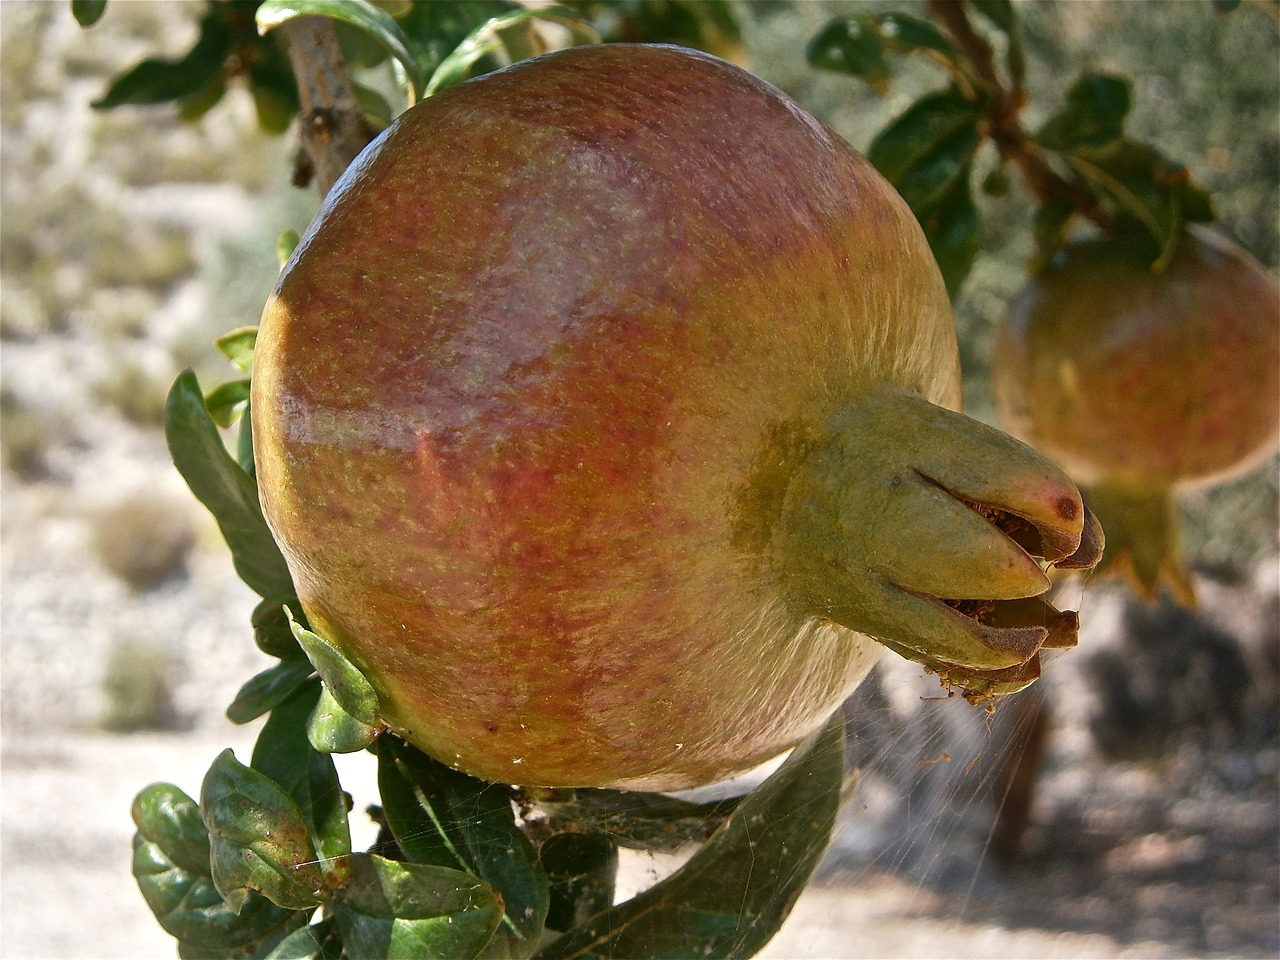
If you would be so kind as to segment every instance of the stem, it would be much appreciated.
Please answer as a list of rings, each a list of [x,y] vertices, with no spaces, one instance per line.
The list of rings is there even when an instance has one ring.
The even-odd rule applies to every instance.
[[[931,16],[950,36],[953,43],[973,65],[978,75],[993,94],[989,111],[987,133],[1002,158],[1016,167],[1026,187],[1038,204],[1044,205],[1054,200],[1066,200],[1076,210],[1109,232],[1113,220],[1099,207],[1096,199],[1090,191],[1064,178],[1052,168],[1021,126],[1019,114],[1026,101],[1023,93],[1006,85],[997,70],[993,48],[973,27],[961,0],[926,0],[926,8]]]
[[[327,195],[332,186],[369,141],[371,137],[352,87],[349,72],[337,40],[331,19],[316,16],[294,18],[282,25],[299,94],[302,148],[322,196]]]

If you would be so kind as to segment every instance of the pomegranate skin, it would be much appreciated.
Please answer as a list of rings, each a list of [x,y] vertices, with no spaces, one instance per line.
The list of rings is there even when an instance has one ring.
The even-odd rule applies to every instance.
[[[772,758],[818,728],[868,672],[889,639],[951,677],[978,671],[995,692],[1031,682],[1040,645],[1074,642],[1074,630],[1047,630],[1044,604],[1022,603],[992,626],[957,612],[943,598],[1035,598],[1049,583],[1029,554],[968,503],[1022,518],[1041,554],[1067,560],[1089,530],[1077,490],[1062,472],[1020,443],[958,414],[959,366],[951,308],[937,267],[912,212],[862,157],[774,88],[717,59],[670,47],[609,45],[554,53],[439,93],[402,116],[351,166],[295,252],[264,311],[255,358],[251,407],[260,498],[312,627],[342,650],[372,682],[388,727],[430,754],[484,779],[527,784],[669,789],[713,782]],[[882,521],[888,515],[914,525],[906,537]]]
[[[1067,246],[1021,293],[997,335],[993,358],[994,387],[1005,425],[1014,434],[1049,455],[1091,493],[1086,498],[1107,529],[1110,551],[1099,571],[1116,562],[1142,592],[1151,595],[1162,579],[1183,601],[1194,601],[1189,576],[1181,562],[1175,490],[1213,484],[1255,468],[1275,451],[1280,430],[1280,292],[1261,266],[1238,246],[1204,227],[1191,227],[1181,239],[1171,263],[1155,273],[1143,248],[1117,239],[1092,240]]]

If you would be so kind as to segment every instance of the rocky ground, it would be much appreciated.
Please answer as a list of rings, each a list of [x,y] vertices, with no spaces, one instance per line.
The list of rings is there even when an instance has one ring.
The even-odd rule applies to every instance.
[[[113,3],[101,26],[81,34],[62,3],[0,2],[0,193],[5,215],[0,240],[0,434],[5,452],[0,482],[0,909],[0,955],[16,958],[172,957],[174,945],[149,916],[129,876],[130,800],[139,787],[162,778],[196,794],[205,769],[224,746],[247,756],[255,730],[233,727],[220,714],[240,684],[263,663],[246,626],[255,599],[235,579],[215,528],[171,469],[157,418],[165,389],[181,368],[195,365],[207,386],[234,375],[210,346],[215,335],[254,319],[272,281],[276,232],[304,225],[315,201],[288,189],[289,144],[257,134],[249,100],[233,97],[198,127],[182,126],[163,110],[97,114],[86,108],[110,74],[147,52],[179,53],[190,41],[195,5]],[[1203,610],[1196,616],[1135,607],[1116,591],[1070,587],[1086,618],[1082,646],[1049,663],[1041,690],[1052,730],[1017,859],[1000,860],[993,841],[996,762],[1029,714],[1008,708],[992,719],[958,701],[937,701],[937,686],[901,664],[889,665],[850,703],[851,760],[863,773],[830,855],[767,957],[1265,957],[1280,954],[1279,618],[1275,557],[1256,548],[1243,572],[1202,578]],[[1275,483],[1273,478],[1213,502],[1230,507],[1225,544],[1245,528],[1274,544]],[[372,799],[368,757],[341,758],[344,781],[360,805]],[[628,882],[642,885],[658,868],[632,860]]]

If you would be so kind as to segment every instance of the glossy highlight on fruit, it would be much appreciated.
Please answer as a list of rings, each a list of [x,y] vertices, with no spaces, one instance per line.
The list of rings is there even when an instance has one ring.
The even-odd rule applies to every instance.
[[[911,211],[863,158],[778,90],[715,58],[674,47],[614,44],[553,53],[444,91],[408,111],[365,151],[335,188],[281,276],[258,333],[251,407],[260,497],[313,629],[338,647],[370,678],[389,728],[432,755],[484,779],[527,784],[669,789],[714,782],[772,758],[821,726],[888,647],[919,661],[976,700],[1023,687],[1038,675],[1040,648],[1075,643],[1075,617],[1040,600],[1049,583],[1039,558],[1070,567],[1096,563],[1100,535],[1066,474],[1021,443],[958,413],[959,369],[952,311],[936,264]]]
[[[1091,240],[1068,246],[1022,291],[998,335],[994,358],[995,384],[1005,422],[1013,433],[1045,452],[1087,489],[1086,499],[1108,530],[1108,552],[1098,570],[1123,573],[1142,594],[1153,597],[1162,583],[1183,603],[1194,603],[1194,590],[1180,552],[1176,489],[1212,484],[1250,470],[1276,451],[1280,430],[1280,291],[1253,258],[1218,234],[1197,226],[1182,236],[1173,260],[1161,271],[1155,271],[1144,248],[1119,239]]]

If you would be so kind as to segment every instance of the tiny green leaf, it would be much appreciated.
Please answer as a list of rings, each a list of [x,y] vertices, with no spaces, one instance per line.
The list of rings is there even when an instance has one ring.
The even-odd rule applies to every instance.
[[[253,889],[260,892],[276,904],[289,909],[308,909],[318,904],[326,895],[323,874],[317,862],[317,854],[301,811],[280,785],[258,771],[239,763],[229,748],[217,757],[204,779],[200,807],[211,841],[213,883],[229,908],[239,914]]]
[[[243,326],[228,332],[215,340],[215,345],[231,362],[235,367],[246,374],[251,371],[258,330],[258,326]]]
[[[296,230],[290,229],[282,232],[277,238],[276,251],[279,264],[283,268],[287,263],[300,242],[300,236]]]
[[[1119,140],[1124,134],[1124,123],[1131,106],[1130,84],[1127,79],[1113,75],[1095,72],[1086,72],[1069,88],[1066,105],[1045,122],[1033,138],[1040,146],[1060,152],[1073,152],[1083,148],[1101,149]]]
[[[205,403],[211,417],[218,426],[225,428],[232,426],[246,410],[249,400],[250,382],[247,378],[224,383],[205,396]]]
[[[255,642],[259,649],[270,656],[282,659],[298,656],[305,656],[293,633],[289,616],[286,612],[287,605],[299,606],[297,598],[293,596],[281,597],[269,597],[261,601],[255,608],[251,616]]]
[[[250,722],[272,710],[285,701],[315,673],[313,665],[302,656],[283,660],[262,671],[243,684],[233,701],[226,711],[227,718],[233,723],[242,724]]]
[[[813,67],[847,74],[861,78],[879,92],[885,92],[890,75],[879,25],[870,14],[857,13],[834,19],[813,38],[806,48],[806,59]]]
[[[542,959],[621,955],[630,958],[751,956],[765,945],[780,927],[826,847],[840,803],[844,771],[843,720],[838,712],[819,734],[797,749],[776,773],[750,794],[708,841],[680,870],[635,898],[595,915],[547,945],[537,956]]]
[[[502,917],[502,906],[490,887],[471,874],[438,866],[390,861],[376,855],[364,854],[353,857],[354,879],[336,903],[334,913],[347,953],[353,957],[384,958],[388,960],[417,960],[429,957],[476,958],[489,942]]]
[[[558,24],[568,29],[577,42],[599,43],[599,36],[589,22],[571,10],[557,7],[542,7],[530,9],[520,9],[491,18],[466,37],[435,69],[426,87],[425,96],[430,96],[467,78],[477,62],[492,54],[511,51],[502,35],[503,31],[538,20]]]
[[[225,60],[231,52],[233,37],[229,26],[216,10],[212,10],[201,19],[199,36],[195,44],[183,57],[174,60],[146,59],[115,80],[103,96],[91,103],[92,107],[101,110],[111,109],[126,104],[148,105],[180,100],[199,93],[220,76]]]
[[[135,797],[132,807],[132,818],[141,837],[148,842],[156,844],[176,867],[197,875],[208,875],[210,859],[210,846],[208,834],[195,801],[176,786],[166,783],[155,783],[145,788]]]
[[[954,46],[932,22],[899,12],[889,12],[879,17],[881,35],[887,45],[900,51],[923,50],[930,51],[940,54],[948,61],[956,61],[960,56]]]
[[[291,611],[286,606],[285,613],[289,619],[291,631],[316,669],[333,698],[345,713],[366,726],[375,727],[381,723],[376,691],[360,670],[334,645],[295,620]]]
[[[106,9],[107,0],[72,0],[71,5],[72,12],[79,25],[84,28],[91,27],[99,21]]]
[[[231,551],[237,572],[245,583],[262,596],[294,594],[291,576],[263,518],[254,481],[227,451],[207,408],[194,373],[188,370],[177,378],[167,400],[165,415],[165,433],[175,465],[194,494],[213,514]]]
[[[302,16],[322,16],[344,22],[365,32],[380,42],[402,67],[412,84],[416,98],[422,98],[424,87],[422,74],[409,48],[408,41],[395,19],[391,15],[368,0],[266,0],[257,8],[256,19],[259,31],[264,34],[290,20]]]
[[[319,698],[307,721],[307,732],[308,740],[315,750],[328,754],[337,753],[351,753],[364,749],[374,742],[382,731],[381,725],[366,724],[346,712],[333,696],[330,688],[326,684],[321,690]]]
[[[1006,34],[1014,30],[1016,21],[1014,9],[1011,0],[970,0],[975,9],[991,23]]]

